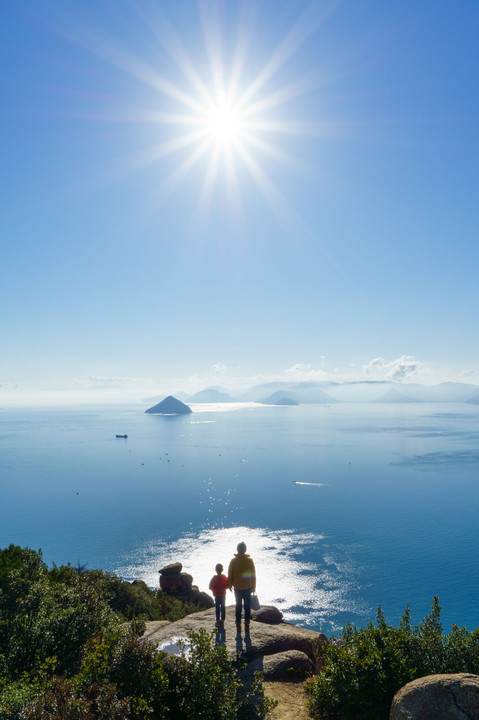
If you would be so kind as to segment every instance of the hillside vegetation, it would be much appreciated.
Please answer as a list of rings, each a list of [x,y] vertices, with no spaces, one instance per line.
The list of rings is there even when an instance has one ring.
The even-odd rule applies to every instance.
[[[229,660],[225,646],[216,646],[207,632],[191,633],[188,659],[168,657],[141,639],[146,619],[178,619],[198,609],[160,591],[155,592],[142,583],[130,584],[110,573],[67,566],[47,568],[40,552],[11,545],[0,552],[0,720],[185,720],[200,717],[210,720],[238,720],[242,718],[263,718],[269,705],[260,692],[259,681],[248,691],[240,683],[236,666]],[[256,700],[254,708],[249,701],[254,693]]]
[[[372,623],[360,629],[348,624],[338,638],[334,638],[326,648],[321,673],[307,685],[307,691],[310,695],[310,712],[316,720],[388,720],[391,703],[396,692],[407,683],[417,678],[439,673],[457,673],[464,672],[479,674],[479,629],[469,631],[454,624],[449,634],[443,634],[440,619],[440,607],[438,598],[434,597],[431,611],[417,627],[411,624],[409,607],[405,611],[398,627],[392,626],[387,623],[380,607],[378,611],[376,626]]]
[[[272,705],[263,695],[259,676],[250,688],[243,686],[237,663],[230,662],[225,645],[215,646],[211,633],[190,633],[188,655],[172,658],[141,639],[147,618],[176,620],[199,609],[165,593],[151,590],[141,581],[131,584],[107,572],[67,566],[47,568],[40,552],[11,545],[0,552],[0,720],[192,720],[250,720],[264,718]],[[442,634],[439,599],[435,598],[430,612],[418,626],[412,625],[408,608],[397,627],[388,624],[379,608],[376,622],[359,629],[347,624],[340,636],[321,648],[321,672],[307,683],[311,716],[318,720],[387,720],[393,695],[407,682],[429,674],[465,672],[479,674],[479,630],[469,631],[454,625],[448,634]]]

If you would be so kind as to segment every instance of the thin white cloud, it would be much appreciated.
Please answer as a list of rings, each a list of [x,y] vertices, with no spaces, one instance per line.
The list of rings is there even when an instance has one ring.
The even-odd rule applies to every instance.
[[[394,382],[401,382],[416,376],[424,370],[424,364],[419,360],[409,355],[404,355],[392,361],[388,362],[380,356],[372,359],[363,368],[364,373],[368,378],[375,379],[388,380]]]
[[[94,386],[109,387],[120,387],[126,385],[136,384],[152,382],[143,378],[115,376],[90,376],[89,380]]]
[[[220,375],[224,375],[228,371],[228,367],[225,365],[221,363],[216,363],[211,366],[210,370],[215,374]]]
[[[295,381],[302,381],[306,380],[313,381],[330,380],[330,374],[322,369],[311,364],[305,363],[298,363],[284,371],[285,379]]]

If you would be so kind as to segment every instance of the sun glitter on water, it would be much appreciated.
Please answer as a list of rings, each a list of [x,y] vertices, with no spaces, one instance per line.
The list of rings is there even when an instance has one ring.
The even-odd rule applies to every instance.
[[[228,563],[236,549],[239,540],[246,541],[248,551],[254,559],[257,572],[257,588],[261,603],[278,607],[287,621],[319,628],[328,633],[340,629],[342,613],[355,613],[359,619],[365,616],[366,608],[354,600],[350,591],[355,583],[355,569],[338,559],[331,557],[329,550],[317,551],[323,547],[324,537],[318,534],[297,532],[292,530],[273,531],[265,528],[231,527],[225,528],[204,529],[198,533],[186,534],[173,541],[159,540],[150,542],[125,555],[115,570],[119,575],[127,579],[142,578],[152,587],[158,586],[158,567],[181,560],[185,571],[191,574],[201,590],[206,590],[217,562],[222,561],[227,572]],[[317,562],[306,559],[311,548],[316,548]],[[234,603],[233,594],[227,593],[227,605]]]

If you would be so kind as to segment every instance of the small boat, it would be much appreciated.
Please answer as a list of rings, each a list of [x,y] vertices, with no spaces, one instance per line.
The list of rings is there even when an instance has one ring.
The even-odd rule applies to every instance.
[[[120,438],[127,439],[128,435],[126,434],[116,434],[116,438]]]

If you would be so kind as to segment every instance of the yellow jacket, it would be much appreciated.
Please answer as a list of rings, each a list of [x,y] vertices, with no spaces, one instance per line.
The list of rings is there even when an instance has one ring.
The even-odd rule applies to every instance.
[[[248,554],[244,553],[237,553],[230,563],[228,571],[228,585],[230,589],[234,588],[240,590],[244,590],[252,588],[254,591],[256,584],[256,578],[254,562]]]

